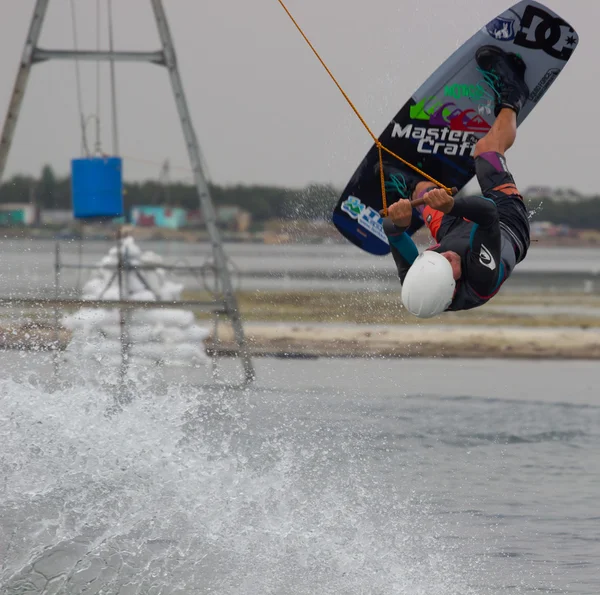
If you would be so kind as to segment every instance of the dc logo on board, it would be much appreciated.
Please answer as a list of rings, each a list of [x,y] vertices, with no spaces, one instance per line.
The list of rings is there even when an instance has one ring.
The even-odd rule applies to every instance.
[[[486,25],[486,29],[490,36],[499,41],[512,41],[515,37],[515,21],[516,20],[502,17],[497,17]]]
[[[549,14],[539,6],[528,5],[522,17],[520,30],[515,37],[514,45],[537,50],[542,50],[551,57],[565,61],[569,59],[578,41],[577,35],[572,27],[562,19]]]

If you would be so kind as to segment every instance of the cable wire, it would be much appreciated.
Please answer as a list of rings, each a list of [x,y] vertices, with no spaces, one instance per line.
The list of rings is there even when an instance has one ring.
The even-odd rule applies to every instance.
[[[101,79],[100,74],[100,63],[99,59],[96,63],[96,119],[95,117],[96,125],[96,133],[95,152],[97,155],[101,154],[101,134],[100,101],[101,87],[100,83]],[[97,51],[100,51],[100,28],[101,23],[100,0],[96,0],[96,47]]]
[[[119,152],[118,126],[117,109],[116,86],[114,52],[113,20],[112,15],[112,0],[107,0],[107,8],[108,28],[109,40],[110,62],[111,95],[112,115],[112,128],[113,154],[118,156]]]
[[[84,114],[82,92],[81,77],[78,58],[75,56],[75,69],[76,85],[78,105],[80,121],[81,137],[81,151],[84,156],[89,156],[90,153],[87,141],[86,130],[86,118]],[[78,51],[78,44],[76,20],[75,5],[74,0],[70,1],[71,10],[72,32],[75,51]]]
[[[382,199],[384,213],[387,213],[387,205],[383,165],[383,153],[384,151],[417,173],[446,191],[452,195],[455,190],[447,187],[417,167],[396,154],[382,144],[372,131],[360,113],[328,67],[284,3],[283,0],[277,0],[280,4],[328,74],[348,103],[358,118],[373,140],[378,150],[380,170]]]

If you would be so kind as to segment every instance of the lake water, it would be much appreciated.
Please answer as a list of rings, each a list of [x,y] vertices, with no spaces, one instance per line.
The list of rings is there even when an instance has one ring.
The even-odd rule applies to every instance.
[[[13,595],[35,593],[314,595],[336,594],[471,595],[600,594],[600,416],[599,367],[595,362],[541,362],[478,360],[257,360],[257,384],[245,390],[207,384],[204,370],[135,370],[134,400],[120,412],[108,414],[114,400],[109,369],[98,375],[82,362],[77,371],[64,369],[61,386],[48,386],[53,367],[45,354],[0,353],[0,436],[0,593]],[[233,361],[224,361],[220,379],[233,379]]]
[[[274,245],[229,243],[224,247],[230,260],[234,286],[244,289],[325,290],[358,290],[363,289],[398,290],[397,272],[391,257],[375,257],[360,250],[349,243],[329,245]],[[525,261],[517,267],[505,290],[532,289],[547,289],[600,291],[600,248],[539,248],[533,245]],[[4,288],[0,295],[29,295],[52,294],[54,286],[54,242],[37,240],[6,240],[0,240],[0,275]],[[140,247],[145,250],[152,250],[164,257],[169,264],[202,266],[212,259],[210,245],[206,243],[140,242]],[[61,242],[62,261],[67,264],[95,264],[106,254],[112,244],[104,241],[92,241],[81,245],[77,242]],[[64,269],[60,281],[67,290],[82,285],[87,277],[87,271]],[[180,280],[190,289],[201,288],[202,280],[191,275],[181,275]]]

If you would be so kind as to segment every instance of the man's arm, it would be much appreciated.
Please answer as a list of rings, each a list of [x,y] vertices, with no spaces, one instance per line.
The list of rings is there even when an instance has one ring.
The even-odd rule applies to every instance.
[[[455,198],[442,189],[436,188],[428,191],[421,200],[425,204],[432,208],[455,217],[462,217],[480,225],[482,228],[487,229],[497,224],[498,220],[497,208],[495,204],[492,200],[482,196],[473,196],[469,197]]]
[[[501,259],[501,232],[497,210],[495,203],[489,199],[474,197],[474,200],[465,199],[466,206],[459,204],[459,216],[467,218],[474,223],[471,233],[467,267],[468,275],[467,280],[470,286],[482,297],[488,297],[495,293],[505,278],[506,272]],[[459,203],[460,198],[455,203]]]
[[[389,217],[383,218],[383,228],[388,239],[393,257],[397,268],[400,280],[402,283],[410,267],[418,255],[418,250],[413,240],[406,231],[404,227],[396,226]]]
[[[499,220],[496,205],[492,200],[481,196],[471,196],[465,197],[455,198],[453,207],[449,212],[450,216],[462,217],[477,224],[483,229],[489,229],[498,225]]]
[[[501,235],[499,218],[496,205],[492,200],[485,197],[479,197],[453,198],[442,189],[436,189],[427,193],[424,198],[426,204],[452,216],[465,218],[474,223],[470,236],[469,251],[463,271],[466,280],[473,290],[483,297],[491,296],[498,288],[505,277],[505,271],[501,259]]]

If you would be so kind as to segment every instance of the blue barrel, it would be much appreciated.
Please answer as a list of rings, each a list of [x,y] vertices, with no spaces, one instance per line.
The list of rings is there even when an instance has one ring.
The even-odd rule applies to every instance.
[[[76,219],[107,218],[114,218],[123,216],[123,202],[122,159],[118,157],[92,157],[75,159],[71,160],[71,182],[73,214]]]

